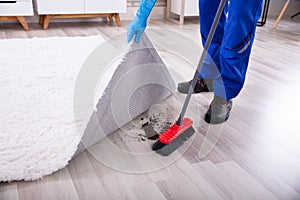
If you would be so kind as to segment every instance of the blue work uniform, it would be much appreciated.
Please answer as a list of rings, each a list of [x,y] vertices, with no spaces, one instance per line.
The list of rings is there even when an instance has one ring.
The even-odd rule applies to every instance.
[[[256,25],[261,13],[263,0],[227,0],[224,10],[219,22],[211,45],[208,51],[209,55],[204,64],[198,76],[208,80],[214,80],[213,86],[215,95],[228,100],[237,96],[243,87],[252,46],[255,35]],[[220,0],[199,0],[200,24],[200,29],[203,46],[205,45],[209,32],[220,2]]]

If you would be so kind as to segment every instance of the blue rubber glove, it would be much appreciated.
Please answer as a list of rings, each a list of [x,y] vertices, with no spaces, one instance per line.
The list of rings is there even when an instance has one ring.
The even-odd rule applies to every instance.
[[[139,44],[140,38],[142,34],[146,28],[147,24],[147,20],[151,12],[151,11],[155,4],[156,0],[140,0],[140,4],[139,8],[135,17],[129,25],[127,31],[127,39],[128,43],[131,41],[134,36],[135,36],[135,42]]]

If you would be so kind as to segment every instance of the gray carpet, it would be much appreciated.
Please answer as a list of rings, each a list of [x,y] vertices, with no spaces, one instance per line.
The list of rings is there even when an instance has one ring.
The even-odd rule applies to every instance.
[[[122,63],[118,66],[104,92],[104,94],[98,101],[96,108],[92,113],[83,131],[83,134],[75,156],[84,150],[90,147],[107,135],[115,131],[119,128],[132,120],[142,113],[149,109],[153,105],[170,96],[175,87],[175,83],[164,63],[153,46],[146,34],[143,35],[139,44],[133,43],[131,46],[130,50],[124,57]]]

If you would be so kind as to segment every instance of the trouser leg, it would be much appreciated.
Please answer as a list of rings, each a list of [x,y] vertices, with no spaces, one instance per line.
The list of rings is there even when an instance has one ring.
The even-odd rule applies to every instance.
[[[220,58],[219,60],[220,49],[222,42],[224,32],[224,28],[226,19],[225,11],[224,10],[217,27],[216,31],[209,49],[208,51],[208,55],[206,59],[199,75],[199,77],[202,77],[206,79],[213,79],[219,74],[220,66]],[[215,16],[219,5],[220,4],[220,0],[199,0],[200,24],[200,29],[202,41],[203,46],[205,46],[207,38]],[[227,3],[225,6],[225,10],[227,9]]]
[[[262,6],[262,0],[231,0],[228,9],[228,18],[225,25],[224,30],[224,34],[222,44],[220,50],[220,64],[221,68],[220,70],[221,74],[216,77],[214,83],[214,91],[215,95],[227,99],[231,99],[237,96],[241,90],[243,86],[245,79],[247,69],[252,46],[254,40],[257,22],[261,14]]]

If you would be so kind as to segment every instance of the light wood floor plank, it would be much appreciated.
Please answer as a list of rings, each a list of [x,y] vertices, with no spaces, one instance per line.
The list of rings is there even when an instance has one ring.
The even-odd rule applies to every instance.
[[[134,188],[133,189],[133,190],[136,195],[138,199],[149,200],[154,200],[152,199],[159,200],[166,200],[165,196],[163,194],[154,183],[150,183],[150,184],[145,185]]]
[[[92,199],[90,200],[97,199],[104,199],[108,197],[104,194],[106,193],[97,177],[93,167],[92,166],[90,162],[86,152],[82,152],[82,153],[72,160],[69,165],[68,168],[73,181],[77,192],[79,197],[79,199]]]
[[[237,128],[227,127],[224,137],[219,140],[226,142],[221,145],[227,146],[230,151],[226,153],[229,153],[235,161],[241,163],[245,160],[249,159],[256,163],[258,166],[261,165],[266,169],[267,169],[286,183],[297,192],[299,193],[299,186],[300,174],[298,173],[300,166],[299,159],[283,149],[274,143],[271,138],[264,138],[264,136],[257,136],[255,142],[250,140],[254,140],[255,130],[248,128],[249,132],[244,129],[248,126],[241,126],[240,128],[236,127]],[[236,119],[235,123],[244,124]],[[256,148],[251,148],[254,144]],[[257,134],[262,133],[258,131]],[[225,147],[223,151],[226,151]],[[252,137],[248,136],[252,135]]]
[[[157,182],[158,187],[168,199],[208,199],[227,199],[223,192],[214,190],[212,186],[194,169],[191,166],[185,159],[179,159],[174,165],[170,166],[171,171],[172,169],[173,176],[165,181],[161,181]]]
[[[48,176],[43,179],[39,181],[27,182],[22,182],[18,183],[18,188],[19,198],[20,200],[37,199],[49,200],[58,199],[70,199],[79,200],[76,190],[71,177],[67,168],[64,169],[59,171],[50,176]]]
[[[232,141],[236,141],[238,139],[225,139],[222,136],[218,142],[217,146],[214,150],[214,152],[216,148],[222,147],[223,151],[226,155],[231,155],[231,159],[237,163],[254,178],[275,195],[278,199],[295,199],[300,198],[299,194],[290,187],[291,185],[284,182],[284,179],[280,179],[277,173],[269,169],[270,165],[266,163],[262,164],[259,160],[254,158],[248,154],[243,150],[246,144],[240,144],[232,143]],[[293,178],[291,174],[287,172],[287,177],[284,178],[288,179]],[[238,137],[239,133],[232,131],[233,136],[234,135]],[[284,172],[286,167],[278,167],[278,170],[282,169]],[[249,143],[247,145],[253,146],[255,144]],[[263,154],[263,150],[257,151]]]
[[[143,176],[141,177],[137,175],[126,174],[110,168],[104,165],[96,159],[90,154],[88,154],[89,159],[96,173],[96,177],[103,188],[105,192],[105,198],[103,199],[128,199],[135,198],[135,197],[131,191],[131,187],[136,185],[148,183],[145,181]]]
[[[17,185],[16,183],[12,183],[8,184],[0,183],[0,200],[19,200],[18,193]]]
[[[210,184],[214,185],[224,192],[229,199],[237,199],[235,200],[242,199],[250,199],[249,197],[244,191],[240,190],[239,185],[236,185],[234,181],[232,181],[232,179],[226,177],[226,176],[223,171],[220,170],[216,165],[211,162],[207,162],[203,163],[193,164],[194,168],[199,171],[199,172]]]
[[[274,195],[249,175],[241,168],[234,162],[225,162],[227,163],[223,163],[217,164],[217,166],[223,173],[227,178],[227,179],[231,179],[231,180],[235,185],[234,189],[242,191],[247,197],[247,199],[266,199],[273,200],[277,199]]]

